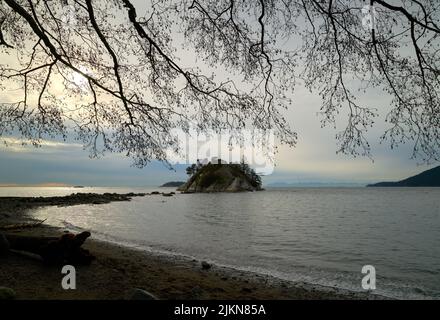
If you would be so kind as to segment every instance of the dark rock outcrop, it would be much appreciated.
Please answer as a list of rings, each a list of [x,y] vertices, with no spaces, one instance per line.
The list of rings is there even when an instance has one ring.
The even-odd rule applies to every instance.
[[[70,195],[64,196],[42,197],[1,197],[0,206],[0,212],[16,211],[22,209],[30,209],[38,207],[51,206],[69,206],[87,204],[104,204],[117,201],[129,201],[134,197],[141,197],[147,195],[144,193],[129,193],[125,194],[109,193],[100,194],[92,193],[75,193]]]
[[[252,179],[242,168],[239,164],[207,164],[198,169],[189,179],[186,183],[176,190],[181,191],[184,193],[192,193],[229,192],[254,191],[262,190],[260,181]]]
[[[209,262],[203,261],[201,263],[202,269],[207,270],[211,268],[211,264],[207,263]]]

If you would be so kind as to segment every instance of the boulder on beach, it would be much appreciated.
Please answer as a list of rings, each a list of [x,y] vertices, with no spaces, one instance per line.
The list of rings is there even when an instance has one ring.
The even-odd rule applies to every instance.
[[[209,262],[203,261],[201,263],[202,269],[207,270],[211,268],[211,264],[207,263]]]
[[[0,300],[11,300],[16,298],[16,294],[14,290],[10,288],[6,287],[0,287]]]

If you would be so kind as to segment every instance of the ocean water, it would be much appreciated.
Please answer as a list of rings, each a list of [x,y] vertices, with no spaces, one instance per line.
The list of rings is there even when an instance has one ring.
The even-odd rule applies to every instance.
[[[360,271],[365,264],[375,266],[377,279],[374,293],[396,298],[440,299],[440,188],[288,188],[282,189],[269,189],[262,192],[227,194],[178,194],[173,197],[149,196],[134,199],[130,202],[118,202],[102,205],[82,205],[70,207],[49,207],[37,209],[32,213],[37,219],[47,219],[46,223],[71,228],[91,230],[94,237],[144,249],[175,254],[207,260],[221,265],[268,274],[284,279],[363,292],[361,282],[364,275]],[[155,189],[93,188],[76,189],[68,188],[0,188],[0,196],[37,196],[62,195],[74,192],[148,192]]]

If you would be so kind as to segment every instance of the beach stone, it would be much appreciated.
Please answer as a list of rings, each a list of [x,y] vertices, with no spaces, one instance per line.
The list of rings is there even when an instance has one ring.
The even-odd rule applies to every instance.
[[[4,287],[0,287],[0,300],[11,300],[16,298],[16,294],[14,290],[10,288]]]
[[[211,268],[211,264],[207,263],[209,262],[203,261],[201,263],[202,269],[207,270]]]
[[[137,288],[133,288],[135,289],[132,289],[130,294],[129,296],[129,300],[158,300],[158,298],[152,294],[145,290]]]
[[[7,254],[9,252],[10,246],[9,242],[5,236],[4,234],[0,234],[0,256]]]

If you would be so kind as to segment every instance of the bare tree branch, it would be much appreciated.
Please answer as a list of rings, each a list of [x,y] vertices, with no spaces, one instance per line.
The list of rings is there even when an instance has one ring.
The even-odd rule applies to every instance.
[[[382,137],[394,147],[410,141],[414,146],[413,155],[428,162],[440,160],[440,51],[439,6],[435,0],[370,0],[369,4],[376,14],[373,27],[364,26],[362,10],[366,1],[318,0],[261,0],[252,2],[243,0],[169,0],[148,2],[144,17],[131,0],[38,0],[5,0],[0,3],[0,53],[9,57],[0,64],[0,86],[7,88],[14,83],[19,85],[21,93],[14,102],[0,102],[0,135],[18,133],[36,145],[44,137],[66,137],[72,130],[94,157],[108,150],[125,153],[133,158],[136,165],[145,166],[152,158],[167,162],[167,151],[180,149],[171,129],[178,127],[186,129],[193,125],[201,131],[227,129],[236,132],[246,128],[275,130],[281,142],[294,146],[297,136],[283,116],[284,110],[292,105],[292,91],[299,81],[322,97],[322,125],[336,125],[342,118],[346,120],[344,127],[336,135],[339,152],[372,157],[367,134],[379,116],[384,116],[389,126]],[[391,105],[368,106],[358,102],[361,93],[368,90],[382,90],[393,99]],[[183,57],[176,49],[182,35]]]

